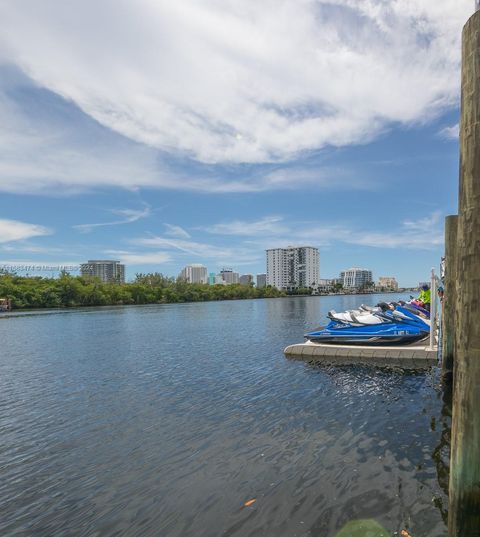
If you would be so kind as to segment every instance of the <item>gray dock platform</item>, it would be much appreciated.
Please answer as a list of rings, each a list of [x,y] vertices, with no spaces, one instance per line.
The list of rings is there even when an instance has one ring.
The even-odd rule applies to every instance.
[[[395,367],[405,369],[425,369],[437,365],[437,345],[432,351],[428,346],[428,340],[406,346],[371,346],[326,344],[307,342],[288,346],[284,351],[286,357],[308,361],[336,365],[344,365],[361,364],[385,367]]]

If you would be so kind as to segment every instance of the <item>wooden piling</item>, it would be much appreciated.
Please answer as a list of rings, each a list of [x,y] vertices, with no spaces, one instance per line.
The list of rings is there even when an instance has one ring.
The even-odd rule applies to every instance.
[[[452,381],[454,352],[455,330],[456,304],[457,297],[456,282],[456,267],[457,227],[458,215],[446,216],[445,223],[445,260],[444,297],[442,305],[442,371],[444,380],[450,384]]]
[[[479,537],[480,533],[480,312],[480,12],[476,11],[466,24],[463,31],[462,66],[462,95],[460,133],[460,178],[459,211],[457,235],[457,298],[455,328],[454,384],[452,423],[452,435],[449,490],[449,537]]]

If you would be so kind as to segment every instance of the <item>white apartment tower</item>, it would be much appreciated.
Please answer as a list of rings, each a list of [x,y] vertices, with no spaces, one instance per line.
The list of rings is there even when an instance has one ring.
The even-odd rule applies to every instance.
[[[220,275],[225,283],[229,285],[234,284],[238,284],[240,280],[240,276],[239,273],[233,271],[233,269],[229,268],[224,268],[220,271]]]
[[[372,275],[372,271],[368,269],[364,269],[356,267],[352,267],[352,268],[342,271],[340,275],[340,279],[343,280],[343,287],[346,289],[358,289],[363,288],[369,285],[373,282]]]
[[[267,284],[277,288],[278,289],[291,290],[299,288],[304,288],[317,287],[319,280],[319,253],[318,249],[310,246],[289,246],[286,248],[266,249],[267,265]]]
[[[207,269],[204,265],[198,264],[191,264],[184,267],[179,276],[180,278],[184,280],[188,283],[197,283],[208,284],[208,279]]]
[[[261,273],[256,275],[256,287],[258,288],[262,288],[266,286],[266,281],[267,277],[266,273]]]
[[[95,277],[99,279],[104,283],[125,283],[125,265],[116,260],[89,260],[88,262],[80,265],[81,276],[86,277]]]

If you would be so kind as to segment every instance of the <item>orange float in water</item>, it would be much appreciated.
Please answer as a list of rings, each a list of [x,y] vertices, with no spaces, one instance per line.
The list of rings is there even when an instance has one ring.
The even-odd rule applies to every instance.
[[[252,505],[256,502],[256,499],[252,499],[245,502],[244,506],[247,507],[251,506]]]

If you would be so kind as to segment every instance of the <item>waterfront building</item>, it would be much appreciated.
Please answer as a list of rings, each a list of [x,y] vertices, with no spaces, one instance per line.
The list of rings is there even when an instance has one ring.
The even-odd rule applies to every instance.
[[[256,286],[257,288],[261,288],[266,287],[266,283],[267,277],[266,273],[261,273],[256,275]]]
[[[266,284],[282,290],[292,290],[300,288],[316,288],[319,281],[319,252],[317,248],[309,246],[289,246],[285,248],[266,249],[267,266],[267,271]]]
[[[215,283],[215,278],[216,276],[214,272],[210,272],[212,273],[209,273],[208,280],[209,285],[214,285]]]
[[[253,285],[254,281],[254,278],[252,274],[244,274],[239,277],[239,283],[242,285]]]
[[[365,289],[372,285],[373,281],[372,274],[372,270],[355,267],[342,271],[340,275],[340,279],[342,280],[344,289],[351,290]]]
[[[125,283],[125,265],[120,263],[118,260],[89,260],[88,262],[80,265],[81,276],[88,277],[95,277],[106,283]]]
[[[337,279],[319,279],[318,286],[318,292],[321,293],[330,293],[334,291],[335,289],[335,284],[337,281]]]
[[[231,284],[238,284],[239,282],[239,274],[238,272],[234,272],[231,268],[224,268],[220,271],[220,275],[226,284],[230,285]]]
[[[199,284],[197,283],[206,284],[208,283],[207,269],[204,265],[198,264],[190,264],[183,268],[179,276],[179,277],[188,283],[192,283]]]
[[[227,285],[227,282],[224,280],[222,275],[220,274],[216,274],[215,277],[214,284],[217,285]]]
[[[380,289],[385,290],[398,291],[399,286],[397,281],[395,277],[384,276],[380,276],[378,282],[376,286]]]

